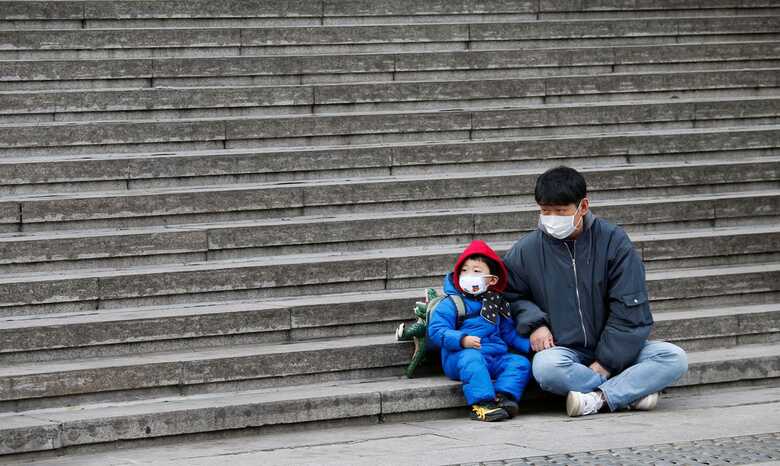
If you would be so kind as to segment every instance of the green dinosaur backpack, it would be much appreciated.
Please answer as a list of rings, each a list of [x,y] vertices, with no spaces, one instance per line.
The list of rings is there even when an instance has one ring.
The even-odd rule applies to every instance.
[[[443,300],[450,298],[456,306],[457,314],[456,328],[460,326],[465,318],[466,313],[465,304],[461,296],[457,295],[438,294],[436,290],[432,288],[427,288],[426,293],[425,302],[415,302],[414,313],[417,320],[413,323],[408,325],[401,323],[396,331],[396,337],[398,341],[406,341],[413,340],[415,349],[411,360],[404,372],[408,378],[412,378],[414,372],[421,362],[426,359],[426,353],[434,353],[438,354],[438,349],[427,341],[427,326],[438,306]]]

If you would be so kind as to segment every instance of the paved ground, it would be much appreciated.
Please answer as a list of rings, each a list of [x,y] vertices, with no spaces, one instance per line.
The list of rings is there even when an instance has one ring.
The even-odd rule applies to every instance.
[[[780,464],[780,387],[713,392],[704,395],[670,396],[662,398],[657,411],[605,414],[574,419],[566,417],[562,407],[520,416],[510,421],[488,424],[468,420],[464,409],[464,418],[335,428],[293,433],[244,435],[231,438],[73,455],[36,461],[35,464],[67,466],[153,464],[197,466],[228,463],[232,466],[247,465],[425,465],[467,463],[507,465],[519,464],[658,464]]]
[[[618,466],[639,464],[662,465],[688,464],[699,465],[769,464],[774,463],[780,464],[780,433],[766,434],[661,444],[615,449],[520,458],[471,464],[482,466],[514,466],[581,465],[614,465]]]

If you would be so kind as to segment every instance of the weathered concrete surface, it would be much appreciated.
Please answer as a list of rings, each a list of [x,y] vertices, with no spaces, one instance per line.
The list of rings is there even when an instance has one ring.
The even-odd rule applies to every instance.
[[[42,419],[37,419],[33,417],[16,417],[3,419],[4,432],[0,439],[0,454],[22,453],[30,451],[36,451],[62,448],[61,438],[61,434],[58,423],[55,421],[48,422]]]
[[[302,0],[256,0],[236,2],[218,3],[205,0],[186,1],[174,0],[164,1],[118,2],[85,2],[84,17],[90,19],[100,19],[171,18],[183,17],[196,18],[232,17],[293,16],[321,16],[321,6],[317,1],[313,2]]]
[[[111,358],[97,358],[80,362],[58,361],[46,363],[13,365],[0,369],[0,400],[6,401],[122,390],[128,390],[176,385],[180,386],[299,375],[398,366],[408,362],[409,343],[399,343],[385,335],[346,338],[337,340],[294,343],[287,345],[260,345],[205,349],[189,352],[145,354]]]
[[[36,158],[12,158],[0,161],[2,183],[11,185],[38,184],[65,182],[96,180],[202,177],[237,174],[288,173],[290,177],[332,171],[335,178],[341,169],[390,168],[397,169],[403,167],[405,173],[410,173],[417,167],[420,172],[433,169],[449,171],[463,163],[490,163],[532,161],[558,159],[563,163],[570,159],[589,157],[595,158],[613,156],[635,157],[646,156],[649,161],[663,154],[674,155],[681,158],[689,154],[744,150],[770,149],[776,147],[780,131],[775,125],[766,127],[702,129],[599,136],[575,135],[514,140],[406,144],[394,146],[370,146],[294,149],[187,152],[155,154],[98,154],[90,156],[55,156]]]
[[[469,421],[464,408],[461,418],[445,420],[428,420],[348,427],[310,428],[303,431],[247,433],[233,438],[186,441],[168,445],[115,448],[95,453],[76,453],[51,459],[41,458],[33,463],[43,465],[111,465],[140,464],[205,465],[230,458],[231,463],[246,465],[267,462],[282,465],[317,464],[361,465],[365,464],[416,465],[424,458],[426,464],[444,464],[494,460],[546,454],[569,453],[732,436],[780,432],[780,393],[777,388],[722,391],[700,395],[669,395],[662,398],[657,409],[651,412],[626,412],[573,419],[566,417],[562,404],[523,414],[513,420],[491,424]],[[415,381],[407,381],[412,390]]]
[[[29,320],[22,318],[4,320],[0,330],[4,343],[2,352],[26,351],[138,342],[160,339],[174,339],[240,333],[276,332],[290,330],[290,310],[279,307],[279,303],[236,303],[210,306],[187,306],[155,308],[144,310],[133,309],[99,313],[53,316],[49,319],[34,318]]]
[[[411,0],[394,0],[378,4],[369,0],[325,0],[323,13],[327,16],[398,15],[417,15],[471,13],[514,13],[518,12],[531,13],[536,11],[536,3],[532,1],[490,0],[475,2],[464,0],[449,1],[445,0],[433,0],[422,3]]]
[[[10,363],[72,359],[77,356],[116,356],[140,354],[143,348],[166,342],[168,348],[185,351],[212,346],[212,337],[248,335],[257,344],[271,344],[281,341],[298,341],[320,338],[338,338],[373,333],[389,335],[398,323],[409,320],[413,303],[421,298],[419,290],[401,290],[382,293],[369,293],[302,299],[248,303],[173,306],[142,309],[96,311],[92,313],[5,318],[0,334],[5,343],[0,358]],[[780,333],[780,309],[771,303],[737,307],[697,308],[685,311],[656,312],[654,337],[674,341],[684,347],[699,350],[738,345],[754,337],[770,341]]]
[[[189,18],[290,17],[355,17],[359,16],[500,14],[550,12],[622,11],[664,9],[690,9],[692,5],[684,4],[671,6],[666,2],[657,1],[628,6],[613,2],[583,2],[579,0],[561,0],[525,1],[493,0],[476,2],[439,0],[422,3],[406,0],[396,0],[377,3],[366,0],[278,1],[251,1],[235,2],[181,1],[170,0],[151,2],[135,2],[59,1],[54,3],[41,1],[4,1],[1,20],[119,19],[162,18],[166,19]],[[718,0],[704,4],[696,4],[695,8],[726,9],[746,9],[773,6],[771,2],[754,1],[746,2]]]
[[[286,295],[299,295],[305,285],[351,283],[354,290],[371,290],[373,280],[389,280],[408,277],[422,277],[437,284],[441,276],[448,271],[460,247],[437,248],[412,250],[401,249],[325,255],[281,256],[253,260],[204,262],[182,265],[165,265],[114,271],[108,270],[60,272],[54,277],[45,272],[23,275],[9,275],[0,280],[0,305],[7,306],[23,304],[174,295],[186,295],[233,290],[279,288]],[[780,267],[775,261],[764,264],[717,265],[679,270],[662,268],[648,272],[648,286],[654,301],[745,293],[778,291]],[[718,238],[718,234],[704,234],[700,239],[682,237],[685,241],[712,243],[694,248],[688,246],[684,255],[706,257],[763,252],[776,253],[777,229],[741,231],[742,241]],[[648,249],[646,260],[663,259],[664,255]],[[680,236],[666,235],[667,248],[680,240]],[[762,238],[762,243],[746,249],[754,238]],[[384,288],[408,288],[387,282]],[[643,248],[643,236],[636,236],[637,243]],[[656,239],[663,239],[662,235],[652,235]],[[509,247],[505,242],[499,251]],[[410,275],[409,270],[422,271]]]
[[[291,138],[378,135],[408,134],[411,141],[426,141],[427,133],[443,133],[439,139],[463,139],[457,136],[473,130],[473,139],[529,134],[529,130],[546,128],[543,134],[548,136],[559,134],[562,127],[588,126],[607,131],[625,125],[638,124],[640,129],[652,129],[663,122],[689,128],[694,124],[709,126],[730,126],[722,121],[745,119],[744,125],[752,119],[775,125],[774,117],[780,116],[780,98],[767,96],[724,99],[686,100],[671,102],[646,101],[629,103],[567,104],[539,106],[507,110],[459,111],[446,112],[372,113],[253,118],[234,118],[219,120],[195,120],[49,123],[0,126],[0,144],[7,149],[24,149],[111,145],[140,145],[136,152],[144,152],[144,144],[224,142],[230,146],[245,140],[273,140]]]
[[[706,61],[753,60],[777,60],[780,56],[780,43],[767,42],[743,43],[663,45],[608,48],[572,48],[537,50],[469,51],[439,53],[415,53],[272,57],[178,58],[152,58],[117,60],[73,60],[11,61],[0,70],[0,81],[24,81],[85,79],[215,77],[361,73],[454,70],[481,70],[535,67],[605,65],[663,64]]]
[[[58,268],[57,262],[122,257],[134,257],[140,266],[142,257],[211,251],[209,260],[219,260],[213,255],[217,251],[233,251],[248,248],[266,248],[288,247],[310,252],[327,252],[336,245],[349,241],[357,246],[356,242],[385,241],[383,249],[395,247],[389,242],[416,239],[441,238],[435,243],[444,246],[452,243],[442,232],[452,235],[505,235],[505,241],[535,228],[539,212],[532,206],[519,206],[515,208],[502,208],[488,213],[476,212],[471,209],[451,209],[441,212],[421,212],[328,216],[313,216],[228,223],[218,222],[202,225],[138,228],[121,231],[75,231],[56,233],[7,234],[0,237],[0,264],[22,264],[48,261],[52,269]],[[636,227],[661,229],[690,222],[735,220],[750,217],[775,217],[780,215],[780,193],[773,191],[702,196],[669,197],[662,199],[604,201],[593,203],[596,214],[630,230]],[[673,244],[665,244],[661,236],[655,239],[657,246],[647,244],[645,259],[675,259],[668,254],[685,251]],[[769,252],[773,250],[769,244],[742,243],[729,246],[747,252],[751,250]],[[739,236],[766,233],[767,229],[760,227],[754,231],[748,228],[729,231]],[[709,236],[723,236],[717,231],[696,228],[696,232]],[[725,238],[718,238],[724,246],[730,241]],[[8,223],[17,223],[17,219],[11,218]]]
[[[312,89],[308,87],[275,87],[235,87],[188,89],[157,88],[85,91],[18,93],[8,93],[0,95],[0,114],[31,112],[45,113],[50,112],[96,112],[146,110],[156,110],[215,107],[284,106],[313,104]]]
[[[168,218],[186,214],[268,210],[303,207],[319,207],[376,205],[379,211],[397,210],[391,208],[393,204],[412,201],[439,202],[439,207],[451,207],[455,198],[496,198],[531,194],[539,170],[508,170],[502,173],[490,172],[478,175],[459,173],[443,179],[438,175],[426,175],[368,178],[353,180],[334,180],[210,186],[193,189],[151,189],[137,194],[131,191],[57,194],[42,196],[19,197],[13,201],[0,202],[0,207],[21,205],[22,221],[26,223],[58,222],[97,219],[116,219],[140,217],[159,217]],[[652,188],[685,188],[691,186],[725,185],[729,183],[771,182],[777,178],[780,159],[769,157],[753,161],[701,163],[697,165],[685,164],[641,165],[626,167],[584,169],[583,173],[588,177],[590,193],[598,197],[601,193],[620,192],[622,196],[655,197],[641,194]],[[453,195],[451,187],[456,181],[463,191],[459,197]]]
[[[572,96],[616,94],[635,100],[661,92],[680,91],[720,90],[725,98],[731,89],[755,92],[757,88],[771,89],[777,86],[778,74],[776,69],[757,70],[695,71],[676,73],[630,73],[617,76],[604,75],[514,79],[494,79],[482,81],[410,82],[397,81],[378,84],[373,83],[290,86],[263,86],[126,89],[117,90],[48,92],[24,92],[0,94],[0,115],[19,115],[24,113],[53,114],[58,121],[106,119],[139,120],[160,117],[162,111],[170,111],[166,119],[178,119],[183,109],[268,109],[296,107],[300,113],[351,112],[359,108],[360,104],[379,104],[416,103],[417,107],[406,105],[411,110],[436,102],[438,107],[455,106],[482,99],[510,99],[559,96],[564,101]],[[0,121],[15,121],[9,117],[0,117]]]
[[[663,0],[650,0],[639,3],[634,2],[629,5],[611,0],[540,0],[540,11],[545,12],[557,11],[562,12],[611,11],[629,10],[633,12],[645,10],[658,10],[666,8],[675,9],[688,9],[692,7],[700,9],[737,8],[763,7],[772,5],[772,1],[764,0],[749,0],[745,1],[733,0],[716,0],[698,3],[680,3],[670,7],[669,3]]]

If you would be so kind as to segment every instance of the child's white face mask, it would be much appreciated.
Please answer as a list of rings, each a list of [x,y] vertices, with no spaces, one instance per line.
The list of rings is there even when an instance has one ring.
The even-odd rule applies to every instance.
[[[465,292],[475,296],[484,293],[488,289],[491,276],[489,275],[465,274],[461,274],[459,278],[459,284],[461,289]]]

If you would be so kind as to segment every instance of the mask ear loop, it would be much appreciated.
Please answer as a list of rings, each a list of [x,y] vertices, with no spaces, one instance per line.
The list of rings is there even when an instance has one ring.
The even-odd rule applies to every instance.
[[[581,208],[582,202],[583,202],[585,198],[583,198],[578,204],[577,208],[575,211],[574,216],[576,216],[579,212]],[[576,224],[574,226],[575,232],[577,229],[579,224],[584,222],[584,216],[581,216],[581,217],[580,221]]]
[[[497,275],[489,274],[484,276],[489,279],[488,280],[488,282],[491,278],[495,278],[496,280],[496,284],[498,283],[500,279],[499,278]],[[490,291],[491,287],[495,285],[493,285],[487,284],[486,291]]]

